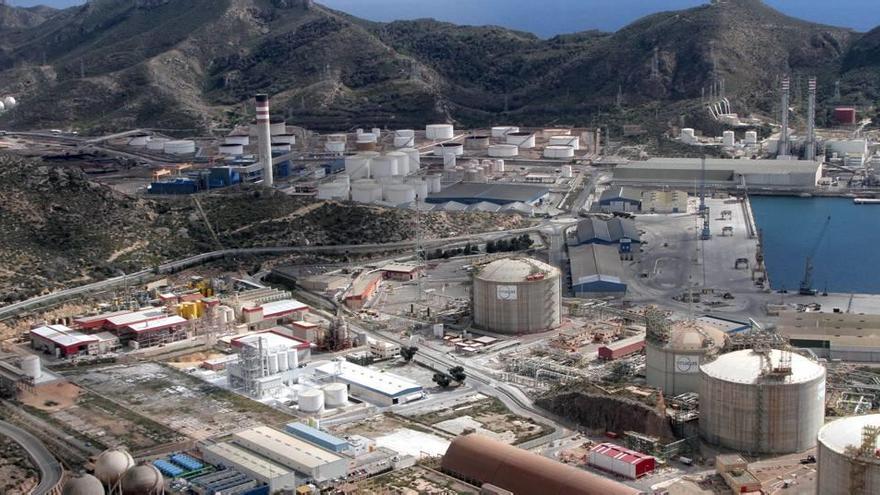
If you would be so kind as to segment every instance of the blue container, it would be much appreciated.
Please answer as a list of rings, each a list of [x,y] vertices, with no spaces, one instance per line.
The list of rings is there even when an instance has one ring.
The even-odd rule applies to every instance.
[[[157,460],[152,463],[163,474],[167,476],[172,478],[176,478],[184,474],[186,472],[179,467],[167,461],[163,460]]]
[[[205,466],[201,462],[185,454],[175,454],[170,457],[170,459],[172,462],[184,468],[189,471],[194,471],[202,469]]]
[[[192,194],[198,191],[198,186],[196,182],[191,179],[182,178],[178,178],[168,181],[161,181],[150,184],[148,191],[151,194]]]

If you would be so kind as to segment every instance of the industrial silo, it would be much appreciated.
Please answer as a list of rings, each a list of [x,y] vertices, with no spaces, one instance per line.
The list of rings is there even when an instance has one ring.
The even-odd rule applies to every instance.
[[[880,418],[880,414],[850,417],[830,422],[818,432],[818,493],[822,495],[864,495],[880,493]]]
[[[693,320],[670,322],[649,313],[646,349],[646,376],[648,385],[661,390],[666,395],[673,396],[690,392],[699,392],[701,379],[700,374],[700,365],[717,355],[725,344],[726,334],[711,324]]]
[[[464,145],[461,143],[445,142],[447,143],[440,143],[434,146],[433,151],[434,156],[444,156],[450,154],[456,156],[462,156],[464,153]]]
[[[527,258],[507,258],[494,261],[478,269],[474,274],[473,289],[473,317],[475,326],[497,333],[515,334],[543,332],[559,325],[560,319],[560,273],[558,269],[540,261]]]
[[[497,144],[489,146],[488,150],[488,154],[490,157],[501,158],[505,158],[516,157],[519,153],[519,149],[516,145],[510,144]]]
[[[370,158],[359,154],[357,155],[346,156],[344,160],[345,164],[345,173],[353,179],[367,178],[370,174]]]
[[[544,158],[553,159],[568,159],[574,157],[574,148],[570,146],[554,145],[549,145],[544,148],[543,154]]]
[[[111,449],[103,452],[96,458],[94,472],[96,477],[102,482],[113,488],[126,472],[136,464],[131,456],[127,451],[116,449]]]
[[[39,357],[35,355],[29,355],[22,358],[20,362],[20,366],[23,372],[29,377],[35,380],[40,379],[42,375],[41,366],[41,361]]]
[[[351,191],[352,201],[363,203],[372,203],[382,200],[382,186],[374,180],[368,179],[361,179],[351,183]]]
[[[700,366],[700,434],[707,442],[742,452],[753,453],[786,453],[799,452],[815,446],[817,434],[824,421],[826,372],[823,366],[803,356],[784,351],[767,349],[763,350],[743,350],[721,355],[716,359]]]
[[[528,132],[511,132],[506,135],[506,144],[514,145],[521,149],[531,149],[535,147],[536,141],[535,134]]]
[[[465,148],[471,150],[487,150],[491,143],[490,136],[486,135],[473,135],[467,137],[464,144]]]
[[[511,126],[496,126],[491,128],[491,136],[494,138],[505,138],[507,134],[514,132],[519,132],[519,127]]]
[[[84,474],[72,477],[66,481],[60,495],[104,495],[105,491],[104,488],[99,480],[93,476],[88,474]]]
[[[164,480],[160,471],[154,465],[145,463],[131,468],[125,474],[122,479],[122,495],[160,495],[164,493]]]
[[[431,140],[452,139],[454,136],[454,129],[453,125],[447,124],[432,124],[426,126],[426,138]]]
[[[409,161],[409,156],[407,153],[400,151],[393,151],[386,153],[387,157],[395,159],[397,162],[397,174],[402,175],[407,175],[411,173]]]
[[[348,401],[348,386],[343,383],[334,383],[327,385],[323,388],[324,396],[324,404],[328,407],[341,407],[347,405]]]
[[[318,389],[307,389],[299,393],[297,401],[298,400],[299,409],[301,412],[312,413],[319,412],[323,409],[324,403],[324,394],[322,390]]]

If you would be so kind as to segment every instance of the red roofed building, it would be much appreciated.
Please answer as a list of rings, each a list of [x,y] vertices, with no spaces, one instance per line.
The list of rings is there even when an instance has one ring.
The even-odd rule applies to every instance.
[[[645,335],[639,335],[604,345],[598,348],[598,358],[604,360],[612,360],[627,356],[642,351],[645,347]]]
[[[153,319],[129,325],[121,331],[121,338],[128,342],[136,342],[132,347],[143,348],[179,341],[187,338],[187,326],[188,320],[176,315],[157,319]]]
[[[73,321],[75,328],[82,330],[95,330],[103,328],[107,324],[107,320],[112,317],[128,314],[131,312],[123,309],[123,311],[110,312],[92,316],[87,316],[76,318]]]
[[[305,315],[309,310],[309,307],[305,304],[293,299],[285,299],[281,300],[263,303],[259,305],[241,307],[242,319],[248,326],[249,330],[257,330],[275,326],[285,322],[285,320],[292,321],[298,321],[303,319]]]
[[[164,318],[168,316],[163,308],[151,308],[135,312],[128,312],[107,318],[104,328],[115,331],[121,330],[129,326],[148,321]]]
[[[345,297],[345,305],[351,309],[357,310],[362,308],[367,301],[377,289],[383,277],[381,273],[375,272],[368,274],[362,275],[355,280],[350,291]]]
[[[99,339],[93,336],[84,334],[78,331],[69,328],[63,325],[47,325],[31,329],[30,334],[31,344],[34,349],[46,352],[58,357],[64,357],[91,353],[98,344]],[[89,350],[92,345],[93,349]]]
[[[648,455],[609,443],[602,443],[592,448],[589,455],[589,464],[601,470],[617,474],[632,479],[637,479],[654,471],[656,464],[656,459]]]

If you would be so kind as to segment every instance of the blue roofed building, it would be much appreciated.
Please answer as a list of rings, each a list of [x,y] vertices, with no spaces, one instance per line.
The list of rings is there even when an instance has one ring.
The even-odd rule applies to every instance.
[[[302,423],[297,422],[285,425],[285,431],[294,436],[313,444],[336,453],[344,452],[350,448],[349,442]]]
[[[617,249],[611,246],[599,244],[586,244],[569,247],[572,289],[575,297],[588,298],[607,297],[605,296],[623,297],[627,290],[627,285],[623,280],[623,266]]]
[[[335,361],[316,367],[316,376],[325,377],[348,385],[350,395],[373,404],[384,406],[407,403],[424,397],[424,389],[419,383],[391,373],[381,372],[342,360]]]
[[[425,201],[433,204],[455,202],[467,205],[485,202],[501,205],[506,205],[512,203],[525,203],[531,205],[540,204],[550,194],[550,187],[539,185],[515,183],[482,183],[460,182],[447,187],[440,192],[429,194]]]
[[[243,495],[256,488],[258,484],[256,480],[240,472],[233,469],[223,469],[218,471],[197,477],[189,480],[192,490],[198,495]]]

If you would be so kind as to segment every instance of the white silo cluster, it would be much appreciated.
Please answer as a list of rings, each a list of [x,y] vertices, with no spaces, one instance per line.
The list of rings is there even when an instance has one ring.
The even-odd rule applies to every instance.
[[[324,147],[326,152],[332,153],[336,153],[340,154],[345,152],[346,148],[347,140],[347,136],[344,134],[331,134],[326,137],[326,139]]]
[[[450,124],[432,124],[426,126],[426,138],[432,140],[446,140],[453,139],[454,135],[454,126]]]
[[[352,201],[363,203],[372,203],[381,201],[383,196],[382,193],[382,185],[372,179],[360,179],[355,181],[351,185],[351,197]]]
[[[432,174],[425,177],[428,189],[428,193],[437,193],[441,192],[442,188],[442,176],[439,174]]]

